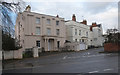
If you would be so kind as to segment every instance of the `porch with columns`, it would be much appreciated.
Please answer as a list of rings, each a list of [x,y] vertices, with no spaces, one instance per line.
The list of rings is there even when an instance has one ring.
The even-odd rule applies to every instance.
[[[44,47],[45,51],[55,51],[57,47],[57,39],[53,37],[46,37],[43,39],[44,45]]]

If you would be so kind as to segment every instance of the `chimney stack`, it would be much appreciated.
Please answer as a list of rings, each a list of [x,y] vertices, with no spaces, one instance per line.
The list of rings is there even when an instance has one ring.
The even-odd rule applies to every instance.
[[[59,15],[55,16],[58,18],[59,18]]]
[[[96,27],[97,26],[96,22],[91,24],[93,25],[91,26]]]
[[[31,9],[30,5],[28,5],[25,10],[26,11],[30,12],[31,10]]]
[[[84,21],[79,23],[81,23],[87,25],[87,21],[86,20],[82,20]]]
[[[76,17],[75,14],[73,14],[72,19],[72,21],[76,21]]]

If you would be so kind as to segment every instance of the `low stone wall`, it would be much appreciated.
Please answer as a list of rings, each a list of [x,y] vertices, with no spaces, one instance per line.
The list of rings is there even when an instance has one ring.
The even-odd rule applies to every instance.
[[[64,45],[67,49],[77,51],[84,50],[88,49],[88,47],[85,43],[73,42],[71,43],[65,43]]]
[[[23,57],[23,53],[22,49],[20,49],[15,51],[14,52],[14,59],[22,59]]]
[[[5,51],[3,52],[4,58],[5,60],[10,59],[22,59],[22,50],[20,48],[19,50],[15,50]]]
[[[14,57],[13,53],[14,55],[14,51],[4,51],[3,54],[4,55],[4,59],[13,59]]]
[[[104,51],[109,52],[115,52],[120,51],[120,44],[110,43],[105,43],[104,46]]]

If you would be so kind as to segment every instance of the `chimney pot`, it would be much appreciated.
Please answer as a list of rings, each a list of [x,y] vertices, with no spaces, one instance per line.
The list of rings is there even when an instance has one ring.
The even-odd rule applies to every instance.
[[[25,11],[29,11],[30,12],[31,11],[31,7],[32,6],[28,5],[25,10]]]
[[[73,14],[72,19],[72,21],[76,21],[76,17],[75,14]]]
[[[87,21],[85,20],[82,20],[84,21],[80,23],[87,25]]]
[[[97,26],[96,22],[91,24],[93,25],[91,26],[96,27]]]
[[[55,16],[58,18],[59,18],[59,15]]]

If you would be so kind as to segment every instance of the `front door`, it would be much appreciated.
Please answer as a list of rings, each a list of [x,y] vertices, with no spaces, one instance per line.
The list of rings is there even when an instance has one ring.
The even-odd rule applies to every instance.
[[[61,47],[60,46],[60,41],[57,41],[57,48]]]
[[[54,40],[50,39],[48,41],[48,51],[52,50],[53,48],[53,41]]]

